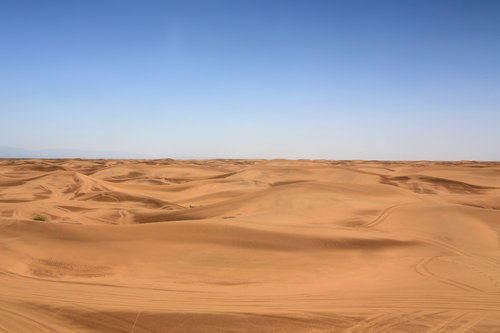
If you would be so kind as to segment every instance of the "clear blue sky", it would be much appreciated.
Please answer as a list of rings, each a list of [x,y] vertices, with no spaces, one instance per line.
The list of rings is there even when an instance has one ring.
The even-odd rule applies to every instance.
[[[232,0],[168,1],[77,1],[1,0],[0,5],[0,145],[30,149],[64,149],[133,152],[155,157],[228,157],[364,159],[457,159],[500,160],[500,1],[418,1],[395,0],[391,1],[249,1]]]

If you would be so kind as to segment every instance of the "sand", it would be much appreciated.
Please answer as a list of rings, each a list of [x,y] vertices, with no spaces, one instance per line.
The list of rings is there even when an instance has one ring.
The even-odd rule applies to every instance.
[[[415,162],[276,160],[14,160],[0,159],[0,332],[398,332],[500,332],[500,163],[464,162]]]

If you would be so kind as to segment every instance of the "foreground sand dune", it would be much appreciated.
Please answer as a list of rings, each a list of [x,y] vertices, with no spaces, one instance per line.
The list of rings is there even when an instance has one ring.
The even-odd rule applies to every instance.
[[[0,159],[0,332],[264,332],[500,332],[500,163],[465,162],[422,162],[243,160],[14,160]]]

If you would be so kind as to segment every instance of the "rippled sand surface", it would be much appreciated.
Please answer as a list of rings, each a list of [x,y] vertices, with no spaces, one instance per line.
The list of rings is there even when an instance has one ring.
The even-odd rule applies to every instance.
[[[414,162],[275,160],[4,160],[0,161],[0,332],[409,332],[500,332],[500,163],[462,162]]]

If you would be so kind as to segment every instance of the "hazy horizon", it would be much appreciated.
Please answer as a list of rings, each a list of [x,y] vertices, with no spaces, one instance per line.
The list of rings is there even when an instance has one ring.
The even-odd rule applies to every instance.
[[[331,158],[279,157],[275,156],[271,157],[247,157],[243,156],[237,157],[232,157],[212,155],[205,156],[184,154],[185,155],[153,154],[142,154],[134,152],[112,151],[113,150],[104,151],[94,150],[60,149],[54,148],[50,149],[32,150],[21,148],[0,146],[0,159],[94,159],[120,159],[143,160],[167,159],[186,160],[204,160],[225,159],[229,160],[233,159],[237,160],[242,159],[267,160],[310,160],[355,161],[387,161],[416,162],[420,161],[439,162],[460,162],[464,161],[479,162],[496,162],[499,160],[491,159],[486,159],[482,160],[474,159],[463,159],[459,160],[453,159],[377,159],[355,158],[346,159],[338,158]]]
[[[404,160],[500,160],[500,79],[500,22],[497,18],[500,6],[498,1],[378,1],[211,1],[105,1],[66,2],[7,1],[0,3],[0,65],[2,78],[0,85],[0,109],[2,113],[0,146],[35,151],[107,152],[135,156],[185,158],[252,158]]]

